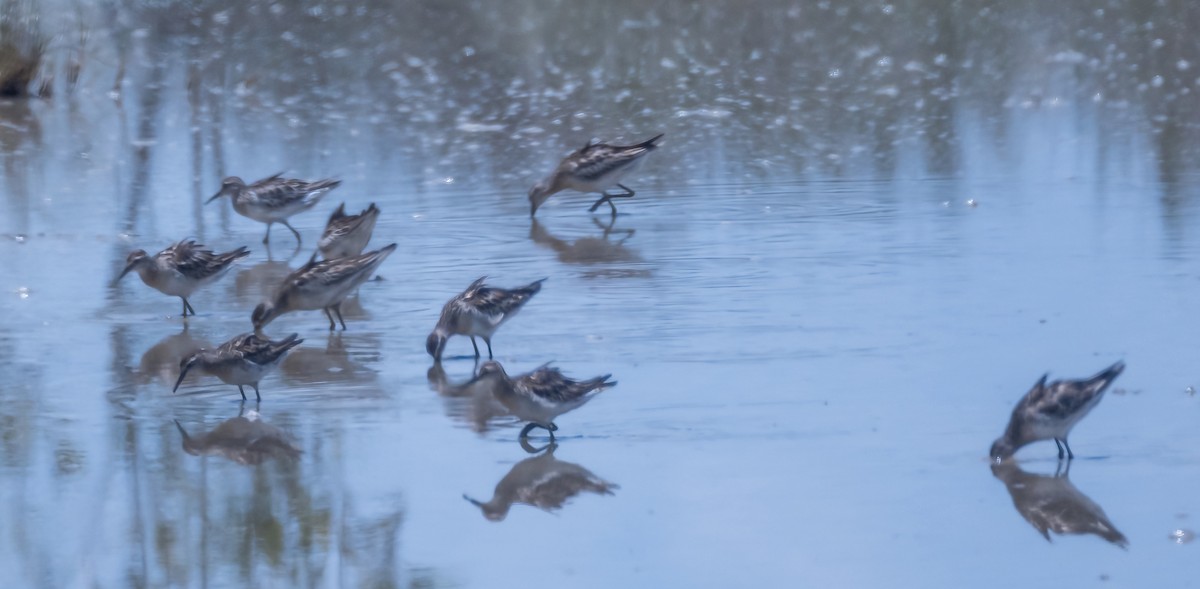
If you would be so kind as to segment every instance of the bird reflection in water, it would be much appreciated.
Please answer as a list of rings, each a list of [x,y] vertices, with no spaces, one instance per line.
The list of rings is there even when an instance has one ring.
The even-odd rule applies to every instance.
[[[271,296],[275,289],[292,270],[287,261],[269,259],[256,264],[238,269],[234,279],[235,290],[238,301],[254,301],[252,305]]]
[[[559,460],[553,456],[557,445],[552,442],[541,450],[539,455],[517,462],[496,486],[491,500],[483,503],[464,494],[463,498],[480,508],[485,518],[491,521],[503,521],[514,503],[530,505],[549,512],[560,509],[573,497],[586,491],[600,495],[612,495],[619,486],[602,479],[580,465]],[[539,452],[524,441],[523,446],[528,451]]]
[[[190,435],[178,420],[173,421],[182,435],[182,445],[185,452],[195,456],[221,456],[239,464],[248,465],[258,465],[273,458],[283,461],[292,461],[299,457],[301,451],[284,431],[261,420],[261,416],[255,409],[244,413],[240,410],[238,416],[225,421],[209,432],[196,436]]]
[[[1050,531],[1059,535],[1076,534],[1094,534],[1122,548],[1127,547],[1128,541],[1113,525],[1100,506],[1078,490],[1069,480],[1070,463],[1061,463],[1053,476],[1040,475],[1024,472],[1012,459],[999,463],[994,463],[991,468],[994,476],[1005,484],[1017,510],[1047,541],[1051,540]]]
[[[435,362],[426,373],[430,388],[445,399],[445,409],[448,416],[452,419],[464,422],[476,433],[485,433],[494,421],[509,415],[508,411],[495,396],[495,383],[487,380],[480,380],[474,377],[456,383],[450,381],[440,362]]]
[[[581,237],[571,242],[551,234],[536,218],[531,221],[529,237],[536,244],[553,250],[561,263],[588,266],[593,265],[626,263],[639,264],[643,262],[641,255],[624,244],[635,234],[635,229],[613,229],[616,219],[612,218],[606,223],[602,223],[593,216],[592,221],[601,232],[600,237]],[[610,268],[586,273],[590,276],[641,277],[650,276],[650,271],[643,268]],[[617,239],[611,239],[615,236],[621,236]]]
[[[360,333],[353,336],[351,343],[356,350],[352,353],[349,349],[341,332],[329,332],[326,348],[307,347],[294,350],[281,364],[280,368],[285,381],[307,384],[335,382],[342,383],[367,383],[375,380],[377,374],[358,360],[379,361],[380,339],[372,334]]]
[[[137,373],[142,383],[148,384],[157,380],[169,385],[173,383],[178,376],[180,359],[188,356],[198,351],[202,348],[209,349],[213,348],[210,342],[192,336],[189,332],[188,323],[184,322],[182,331],[164,338],[151,347],[142,355]]]

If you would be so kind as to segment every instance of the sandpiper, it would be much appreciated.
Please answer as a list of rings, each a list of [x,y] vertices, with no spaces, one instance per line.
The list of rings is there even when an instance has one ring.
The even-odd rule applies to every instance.
[[[494,361],[485,361],[479,369],[475,380],[493,385],[495,398],[521,420],[530,422],[521,431],[518,437],[525,438],[533,428],[540,427],[547,430],[553,440],[553,432],[558,429],[552,420],[583,405],[598,393],[617,384],[608,374],[579,382],[563,375],[558,368],[544,365],[527,374],[511,378],[506,373],[502,365]]]
[[[262,378],[276,366],[289,350],[303,342],[295,333],[282,340],[274,341],[249,332],[229,340],[214,350],[201,350],[182,359],[180,364],[181,372],[172,392],[176,392],[189,370],[195,367],[203,370],[229,384],[238,386],[243,399],[247,399],[243,386],[248,384],[254,388],[257,400],[261,400],[258,384]]]
[[[1109,519],[1101,507],[1077,489],[1069,480],[1069,462],[1060,462],[1059,467],[1053,476],[1033,474],[1023,471],[1014,460],[992,464],[993,475],[1004,483],[1017,510],[1047,541],[1051,541],[1050,531],[1060,535],[1073,534],[1092,534],[1125,549],[1128,541]]]
[[[451,335],[469,335],[477,358],[481,355],[474,337],[481,336],[487,345],[489,358],[493,357],[490,339],[497,329],[506,321],[512,317],[540,290],[545,278],[511,290],[483,285],[487,277],[483,276],[471,283],[466,290],[453,298],[444,305],[437,324],[427,339],[426,350],[436,361],[440,362],[446,342]]]
[[[318,245],[319,250],[324,259],[334,259],[361,254],[367,245],[372,235],[380,211],[373,202],[361,213],[357,215],[346,215],[345,206],[343,202],[331,215]]]
[[[262,421],[260,414],[253,409],[244,414],[224,421],[211,431],[192,437],[176,419],[175,424],[182,436],[182,445],[185,452],[194,456],[218,455],[243,465],[258,465],[271,458],[293,460],[299,457],[301,450],[284,431],[277,427]]]
[[[514,503],[523,503],[550,512],[562,508],[569,499],[583,492],[589,492],[601,495],[611,495],[619,486],[604,480],[580,465],[555,459],[553,453],[557,445],[551,443],[541,455],[525,459],[514,465],[495,487],[492,499],[486,502],[478,501],[464,494],[464,499],[478,507],[488,521],[503,521]]]
[[[336,329],[335,314],[343,329],[347,329],[339,309],[344,299],[371,276],[383,261],[398,247],[393,243],[381,249],[360,255],[330,260],[317,261],[315,253],[306,264],[287,276],[275,292],[272,299],[257,306],[252,314],[251,320],[256,330],[260,330],[280,315],[291,311],[323,309],[330,321],[330,330]]]
[[[183,316],[196,313],[187,299],[195,290],[218,279],[230,269],[235,261],[249,255],[249,251],[244,247],[228,252],[218,254],[206,249],[193,240],[183,240],[163,250],[152,257],[140,249],[128,254],[126,267],[118,277],[117,282],[131,271],[136,270],[142,281],[147,285],[165,294],[181,298],[183,305]]]
[[[326,193],[340,185],[340,180],[324,179],[311,182],[295,179],[282,178],[282,173],[247,185],[240,177],[229,177],[224,179],[220,190],[206,202],[206,204],[224,196],[232,197],[234,210],[245,217],[267,224],[267,230],[263,240],[264,244],[268,243],[271,225],[277,222],[282,224],[292,231],[299,244],[301,237],[297,230],[288,223],[288,218],[295,214],[309,209],[316,205]]]
[[[560,191],[570,189],[586,193],[599,193],[603,196],[590,207],[589,212],[594,212],[601,204],[608,203],[614,216],[616,211],[612,198],[632,198],[636,192],[619,183],[628,175],[639,169],[646,155],[657,148],[656,142],[664,135],[660,134],[647,141],[635,145],[619,146],[588,142],[585,146],[564,158],[552,173],[533,187],[529,193],[531,219],[547,198]],[[614,187],[624,190],[623,194],[607,194],[607,190]]]
[[[1009,423],[1003,435],[994,442],[989,455],[998,462],[1011,456],[1021,447],[1032,442],[1047,439],[1054,439],[1058,448],[1058,459],[1063,459],[1065,450],[1068,459],[1074,459],[1067,438],[1072,428],[1098,404],[1107,388],[1124,369],[1124,363],[1119,361],[1097,374],[1084,380],[1063,380],[1046,383],[1048,375],[1044,375],[1020,401],[1014,409]]]

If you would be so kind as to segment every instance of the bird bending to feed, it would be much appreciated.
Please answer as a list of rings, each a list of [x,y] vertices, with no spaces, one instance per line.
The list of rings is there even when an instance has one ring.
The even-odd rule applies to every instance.
[[[518,312],[541,288],[544,278],[511,290],[488,286],[483,284],[487,277],[483,276],[471,283],[466,290],[453,298],[444,305],[436,327],[427,338],[426,350],[439,363],[448,338],[452,335],[470,335],[476,358],[481,355],[474,337],[481,336],[488,347],[489,359],[493,357],[490,339],[499,327]]]
[[[367,245],[373,233],[380,211],[373,202],[361,213],[357,215],[346,215],[345,206],[343,202],[332,214],[318,243],[318,248],[324,259],[329,260],[361,254]]]
[[[992,464],[993,475],[1004,483],[1017,510],[1047,541],[1051,541],[1050,531],[1060,535],[1073,534],[1092,534],[1122,548],[1127,547],[1128,541],[1109,519],[1101,507],[1077,489],[1069,480],[1069,461],[1065,470],[1059,462],[1059,468],[1053,476],[1038,475],[1025,472],[1013,460]]]
[[[343,329],[346,329],[340,308],[342,301],[372,275],[379,266],[396,248],[397,244],[393,243],[381,249],[360,255],[330,260],[317,261],[316,254],[303,266],[287,276],[269,301],[260,304],[254,309],[251,319],[255,329],[259,330],[282,314],[293,311],[323,309],[330,321],[330,330],[336,329],[335,314]]]
[[[617,381],[610,381],[611,374],[580,381],[565,377],[558,368],[544,365],[527,374],[511,377],[507,375],[502,365],[494,361],[486,361],[479,368],[476,380],[489,384],[494,387],[493,396],[521,420],[530,422],[521,431],[519,437],[524,439],[534,427],[546,428],[553,440],[553,432],[558,429],[552,420],[585,404],[599,392],[616,385]]]
[[[537,210],[551,195],[566,189],[571,189],[585,193],[599,193],[603,195],[588,210],[593,212],[604,203],[608,203],[614,216],[617,210],[611,199],[633,197],[636,192],[619,183],[628,175],[640,168],[646,155],[657,148],[656,142],[664,135],[660,134],[637,145],[619,146],[604,144],[594,144],[589,141],[585,146],[564,158],[552,173],[533,187],[529,193],[531,219]],[[607,194],[607,190],[615,187],[624,190],[623,194]]]
[[[998,462],[1011,456],[1022,446],[1039,440],[1054,439],[1058,448],[1058,459],[1063,459],[1065,447],[1067,459],[1074,459],[1067,438],[1072,428],[1098,404],[1107,388],[1124,369],[1124,363],[1119,361],[1097,374],[1084,380],[1063,380],[1046,383],[1048,375],[1044,375],[1020,401],[1014,409],[1009,423],[1003,435],[994,442],[989,455]]]
[[[145,250],[136,250],[128,255],[126,266],[116,280],[120,280],[128,273],[135,270],[145,284],[165,294],[181,298],[183,305],[183,316],[194,315],[194,310],[187,299],[195,290],[220,278],[230,269],[235,261],[249,255],[249,251],[244,247],[218,254],[206,249],[193,240],[183,240],[150,257]]]
[[[514,503],[527,504],[549,512],[561,509],[569,499],[583,492],[589,492],[601,495],[612,495],[619,486],[604,480],[580,465],[556,459],[553,455],[556,445],[552,442],[542,454],[518,462],[496,485],[492,499],[486,502],[479,501],[464,494],[463,498],[480,509],[488,521],[503,521]]]
[[[295,179],[282,178],[280,173],[248,185],[239,177],[229,177],[224,179],[220,190],[205,203],[209,203],[223,196],[231,196],[234,210],[245,217],[267,224],[267,230],[262,243],[268,243],[271,226],[276,222],[281,223],[291,230],[299,243],[302,239],[297,230],[288,223],[288,217],[314,207],[326,193],[340,185],[340,180],[324,179],[311,182]]]
[[[176,392],[188,372],[193,368],[199,368],[218,378],[225,383],[238,386],[244,400],[247,398],[243,386],[248,384],[254,388],[257,400],[261,400],[257,383],[278,364],[289,350],[303,342],[295,333],[282,340],[274,341],[249,332],[229,340],[214,350],[200,350],[182,359],[180,364],[181,370],[173,391]]]

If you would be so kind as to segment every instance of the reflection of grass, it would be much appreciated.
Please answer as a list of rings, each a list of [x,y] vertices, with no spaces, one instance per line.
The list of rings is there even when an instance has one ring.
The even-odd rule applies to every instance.
[[[20,0],[0,0],[0,96],[7,97],[27,96],[31,85],[41,69],[47,46],[47,42],[37,27],[37,16],[32,9],[32,5]]]

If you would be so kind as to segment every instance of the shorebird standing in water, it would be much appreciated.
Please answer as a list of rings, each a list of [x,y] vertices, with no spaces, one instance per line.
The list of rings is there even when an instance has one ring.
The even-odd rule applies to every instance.
[[[345,206],[343,202],[333,213],[328,220],[327,225],[318,243],[318,248],[324,259],[329,260],[361,254],[369,242],[376,224],[380,211],[373,202],[361,213],[357,215],[346,215]]]
[[[1073,459],[1073,454],[1067,441],[1071,429],[1098,404],[1107,388],[1124,369],[1124,363],[1119,361],[1097,374],[1084,380],[1061,380],[1047,384],[1045,374],[1021,400],[1013,411],[1010,421],[1003,435],[994,442],[989,455],[998,462],[1011,456],[1022,446],[1040,440],[1053,439],[1058,447],[1058,459],[1063,459],[1065,450],[1068,459]]]
[[[610,381],[611,374],[581,381],[574,380],[563,375],[559,369],[544,365],[527,374],[509,378],[501,364],[494,361],[487,361],[480,366],[476,380],[492,385],[494,397],[519,419],[530,422],[520,431],[519,438],[525,438],[533,428],[540,427],[547,430],[553,440],[553,432],[558,429],[552,420],[583,405],[599,392],[616,385],[616,381]]]
[[[541,288],[544,278],[521,287],[509,290],[483,285],[487,277],[483,276],[471,283],[466,290],[453,298],[444,305],[436,327],[427,338],[426,349],[436,362],[440,362],[448,338],[452,335],[469,335],[477,358],[481,355],[474,337],[481,336],[488,347],[489,359],[493,357],[490,339],[497,329],[506,321],[515,315]]]
[[[336,329],[335,314],[343,329],[346,329],[340,308],[342,301],[370,277],[384,260],[398,247],[393,243],[381,249],[361,255],[317,262],[316,253],[305,265],[288,275],[270,300],[259,305],[254,309],[251,319],[256,330],[260,330],[278,316],[291,311],[323,309],[330,321],[330,330]]]
[[[593,212],[604,203],[608,203],[614,216],[616,211],[612,198],[632,198],[636,192],[620,183],[628,175],[640,168],[646,155],[657,148],[656,142],[664,135],[660,134],[637,145],[621,146],[588,143],[582,148],[567,156],[548,177],[537,183],[529,192],[531,219],[537,210],[551,195],[566,189],[587,193],[599,193],[603,195],[588,210]],[[607,194],[607,190],[614,187],[622,189],[624,194]]]
[[[243,387],[248,384],[254,388],[257,400],[261,401],[258,385],[262,378],[278,364],[289,350],[303,342],[296,333],[276,342],[249,332],[238,336],[226,342],[213,351],[201,350],[182,359],[180,364],[181,372],[172,392],[176,392],[188,372],[193,368],[199,368],[218,378],[227,384],[238,386],[243,399],[247,398]]]
[[[316,205],[327,192],[340,185],[340,180],[324,179],[311,182],[301,180],[281,178],[281,173],[248,185],[239,177],[229,177],[224,179],[220,190],[205,203],[209,203],[223,196],[231,196],[234,210],[245,217],[267,224],[267,230],[263,240],[264,244],[268,243],[271,226],[278,221],[292,231],[299,243],[302,239],[298,231],[287,221],[290,216],[309,209]]]
[[[163,250],[151,258],[143,249],[136,250],[128,255],[126,266],[116,280],[118,281],[131,271],[136,271],[145,284],[167,295],[180,297],[183,304],[183,316],[196,313],[187,299],[195,290],[220,278],[230,269],[235,261],[249,255],[249,251],[244,247],[228,252],[218,254],[206,249],[193,240],[183,240]]]

